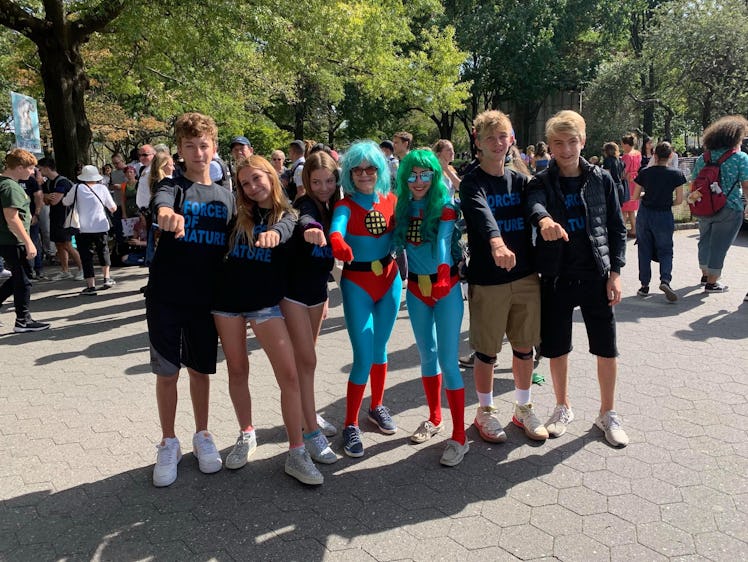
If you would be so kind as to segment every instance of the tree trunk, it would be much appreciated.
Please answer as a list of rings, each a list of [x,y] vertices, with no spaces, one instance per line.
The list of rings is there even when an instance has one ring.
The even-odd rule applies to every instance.
[[[653,136],[655,106],[652,104],[646,104],[643,109],[643,120],[642,127],[644,132],[651,137]],[[648,65],[647,77],[645,82],[644,95],[645,98],[651,98],[655,96],[655,77],[653,63]]]
[[[438,127],[440,139],[452,140],[455,114],[452,112],[441,112],[440,116],[434,115],[429,116]]]
[[[70,178],[75,178],[77,167],[88,163],[88,151],[92,138],[90,126],[85,109],[84,96],[88,83],[78,45],[66,49],[53,39],[38,45],[41,64],[40,71],[45,92],[44,101],[48,114],[52,135],[55,159],[60,173]]]

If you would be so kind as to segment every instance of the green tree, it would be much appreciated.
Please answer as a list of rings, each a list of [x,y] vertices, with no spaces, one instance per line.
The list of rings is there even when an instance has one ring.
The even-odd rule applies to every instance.
[[[748,6],[742,0],[704,0],[700,2],[667,2],[658,9],[645,36],[643,55],[653,63],[655,72],[663,78],[658,95],[676,105],[680,102],[685,106],[687,114],[704,128],[717,117],[723,114],[748,112],[748,92],[745,87],[745,80],[748,75],[748,43],[744,37],[748,26]]]
[[[108,0],[100,2],[66,2],[62,0],[48,0],[30,5],[9,0],[0,0],[0,24],[16,32],[34,43],[37,49],[40,64],[39,71],[44,90],[44,100],[48,116],[57,159],[62,173],[73,176],[77,165],[85,163],[92,134],[86,111],[84,99],[89,82],[80,48],[95,34],[107,28],[121,12],[125,4],[124,0]]]

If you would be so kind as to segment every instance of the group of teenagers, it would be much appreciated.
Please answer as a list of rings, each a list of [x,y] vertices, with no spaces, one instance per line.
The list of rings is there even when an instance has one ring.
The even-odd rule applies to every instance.
[[[453,427],[439,462],[447,466],[459,465],[469,449],[464,423],[465,391],[457,359],[464,302],[457,268],[463,258],[456,221],[464,214],[469,252],[467,271],[471,347],[474,351],[475,386],[479,404],[474,423],[482,439],[498,443],[507,440],[493,397],[493,367],[506,335],[510,345],[515,386],[512,421],[535,441],[562,435],[574,417],[568,397],[568,355],[572,348],[572,311],[580,305],[588,334],[590,352],[596,355],[602,405],[595,423],[614,447],[629,443],[614,407],[617,350],[614,306],[621,301],[620,271],[625,261],[626,232],[611,175],[581,158],[586,136],[584,118],[572,111],[561,111],[546,123],[546,134],[554,159],[532,179],[504,166],[507,152],[515,142],[509,117],[498,111],[485,111],[474,119],[475,139],[481,163],[462,179],[459,204],[450,196],[438,158],[430,149],[412,150],[401,159],[393,179],[390,164],[378,144],[368,140],[353,142],[339,165],[325,151],[312,154],[302,167],[304,194],[290,203],[270,162],[255,154],[236,163],[236,194],[210,181],[209,164],[216,151],[217,129],[212,118],[198,113],[183,114],[175,123],[176,143],[185,168],[180,177],[161,180],[152,199],[153,219],[162,232],[151,267],[145,296],[152,370],[157,375],[156,394],[162,433],[152,477],[156,487],[174,483],[182,453],[175,429],[179,367],[187,367],[196,428],[192,448],[202,473],[219,472],[224,464],[208,427],[210,373],[216,373],[218,337],[226,360],[230,393],[240,432],[224,463],[228,469],[240,469],[257,448],[249,386],[247,322],[269,360],[280,388],[281,411],[290,446],[284,471],[306,485],[320,485],[324,479],[315,463],[332,464],[339,459],[328,440],[338,429],[317,415],[314,398],[315,346],[326,311],[328,279],[336,259],[343,263],[340,290],[353,356],[347,386],[341,450],[351,458],[365,455],[359,419],[367,383],[371,386],[366,417],[384,434],[396,434],[397,426],[384,402],[387,372],[387,346],[400,306],[403,279],[407,282],[406,303],[420,357],[422,380],[429,414],[409,439],[422,444],[444,429],[440,396],[444,385]],[[549,359],[557,405],[546,423],[540,422],[532,405],[533,347]],[[407,274],[402,277],[394,255],[407,254]]]

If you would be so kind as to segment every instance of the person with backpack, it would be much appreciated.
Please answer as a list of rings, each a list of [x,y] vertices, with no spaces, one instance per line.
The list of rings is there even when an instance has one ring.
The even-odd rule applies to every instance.
[[[748,135],[748,120],[741,115],[729,115],[721,118],[713,123],[704,131],[702,142],[705,152],[697,159],[692,172],[691,193],[688,198],[693,214],[698,216],[699,229],[698,258],[702,273],[701,282],[706,293],[721,293],[728,290],[728,286],[720,282],[725,258],[741,227],[743,219],[743,190],[748,188],[748,154],[741,152],[742,139]],[[699,208],[708,204],[709,208],[703,210]]]
[[[306,146],[303,141],[298,139],[293,141],[289,144],[289,157],[293,161],[287,172],[288,176],[285,191],[288,199],[292,202],[305,193],[304,190],[302,175],[305,158]]]
[[[641,201],[640,209],[637,218],[637,242],[639,266],[639,279],[642,285],[636,294],[645,298],[649,293],[649,283],[651,279],[651,262],[657,260],[660,264],[660,287],[669,302],[677,302],[677,295],[670,286],[672,278],[674,220],[672,206],[680,205],[683,201],[683,186],[688,182],[682,171],[673,169],[668,165],[673,152],[670,143],[662,141],[656,146],[654,154],[655,165],[642,169],[635,179],[632,199]],[[675,191],[675,201],[672,200]]]

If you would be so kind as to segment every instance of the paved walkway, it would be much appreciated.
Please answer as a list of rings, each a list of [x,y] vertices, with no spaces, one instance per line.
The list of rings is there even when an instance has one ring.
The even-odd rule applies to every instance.
[[[404,304],[392,338],[386,401],[401,429],[395,436],[378,435],[362,416],[366,457],[321,467],[327,482],[317,490],[303,487],[283,473],[286,443],[280,415],[279,394],[264,353],[250,340],[251,386],[260,448],[247,467],[203,476],[191,452],[192,418],[186,377],[181,380],[177,430],[185,451],[176,484],[165,490],[150,485],[158,431],[153,376],[149,372],[143,300],[138,290],[146,281],[140,268],[114,270],[119,285],[95,298],[79,297],[80,284],[71,281],[37,284],[33,297],[34,315],[54,325],[49,333],[10,335],[13,315],[3,307],[0,352],[0,560],[516,560],[745,560],[748,555],[748,350],[748,233],[743,233],[727,258],[725,279],[734,289],[726,294],[704,296],[698,284],[695,231],[676,232],[675,282],[680,301],[672,306],[656,290],[646,299],[637,298],[636,255],[632,244],[624,274],[624,302],[617,308],[620,350],[618,404],[632,443],[622,451],[608,447],[593,424],[599,402],[593,358],[588,355],[583,326],[576,322],[570,393],[577,418],[565,436],[542,444],[529,442],[509,421],[512,387],[508,354],[501,354],[495,388],[510,441],[499,446],[483,443],[473,428],[467,430],[472,447],[461,466],[449,469],[438,464],[446,435],[416,447],[407,438],[426,415],[418,359]],[[326,417],[340,425],[344,414],[344,390],[351,357],[337,288],[319,345],[317,405]],[[223,361],[213,383],[211,427],[224,454],[231,448],[237,432]],[[536,408],[544,419],[554,403],[549,384],[534,389]],[[467,421],[476,410],[471,371],[466,371]],[[537,369],[550,380],[546,360]],[[462,349],[466,349],[467,325],[464,321]]]

